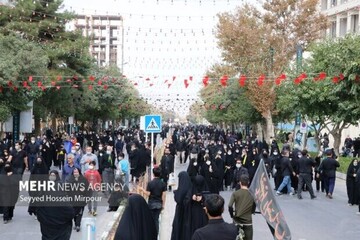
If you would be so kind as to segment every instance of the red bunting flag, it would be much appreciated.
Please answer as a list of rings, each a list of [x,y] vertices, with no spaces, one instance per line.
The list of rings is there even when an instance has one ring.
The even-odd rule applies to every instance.
[[[208,75],[207,77],[206,75],[203,79],[204,88],[205,87],[207,87],[209,79]]]
[[[90,75],[89,78],[89,80],[93,82],[94,80],[95,82],[95,77],[92,75]]]
[[[98,82],[99,87],[100,86],[102,85],[102,81],[100,79]]]
[[[334,84],[335,83],[336,84],[337,83],[341,80],[340,79],[338,76],[334,76],[332,80]]]
[[[0,93],[4,92],[3,91],[3,87],[1,85],[0,87]]]
[[[42,86],[42,82],[40,81],[39,82],[38,80],[37,85],[39,88]]]
[[[185,88],[188,88],[189,84],[187,79],[185,79],[184,82]]]
[[[223,76],[222,76],[220,80],[220,84],[224,87],[228,86],[227,85],[228,77],[229,76],[225,75]]]
[[[76,84],[75,84],[71,87],[76,88],[80,87]]]
[[[138,86],[138,83],[134,83],[134,86]]]
[[[28,82],[27,81],[23,81],[23,86],[25,89],[28,85]]]
[[[341,73],[340,72],[339,78],[341,81],[344,80],[344,75]]]
[[[57,84],[56,83],[55,81],[52,81],[51,84],[53,87]]]
[[[239,83],[240,87],[244,87],[245,86],[246,76],[245,75],[241,75],[239,79]]]
[[[29,76],[28,80],[30,81],[28,82],[32,82],[33,80],[33,76]]]
[[[275,83],[276,85],[280,85],[282,81],[286,80],[286,75],[285,74],[281,74],[277,79],[276,77]]]
[[[192,81],[193,79],[193,77],[191,76],[189,76],[189,80]]]
[[[176,77],[175,75],[174,77],[173,75],[172,80],[175,81]]]
[[[165,80],[164,84],[166,84],[168,81],[169,80]]]
[[[15,85],[13,88],[14,92],[17,92],[18,90],[18,89]]]
[[[93,85],[89,85],[88,88],[91,92],[93,89]]]
[[[58,75],[60,76],[57,76],[57,81],[58,81],[62,80],[62,76]]]
[[[171,86],[170,82],[168,85],[168,88],[172,87]]]
[[[144,80],[149,81],[150,81],[150,78],[147,78]]]
[[[61,87],[62,86],[56,86],[56,88],[58,91]]]
[[[304,73],[300,74],[294,81],[294,82],[296,85],[300,84],[303,80],[307,78],[307,75]]]
[[[320,72],[318,76],[313,78],[315,79],[313,80],[317,81],[320,81],[325,79],[326,77],[326,73],[324,72]]]
[[[104,85],[103,87],[105,91],[106,90],[108,89],[108,85]]]
[[[150,83],[149,86],[151,87],[155,84],[152,83]]]
[[[258,86],[262,86],[263,84],[265,79],[265,75],[263,73],[258,79],[257,84]]]
[[[12,81],[8,81],[8,85],[10,88],[13,84]]]

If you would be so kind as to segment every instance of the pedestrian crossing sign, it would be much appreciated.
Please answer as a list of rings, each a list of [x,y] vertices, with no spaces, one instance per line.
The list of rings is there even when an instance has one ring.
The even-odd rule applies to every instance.
[[[148,133],[159,133],[162,131],[162,127],[161,123],[162,123],[160,115],[145,115],[145,132]]]

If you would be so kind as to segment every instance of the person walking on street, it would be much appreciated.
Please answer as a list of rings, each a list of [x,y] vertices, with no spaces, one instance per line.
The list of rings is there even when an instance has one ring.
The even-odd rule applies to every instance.
[[[217,239],[226,240],[235,240],[238,234],[238,228],[233,224],[225,223],[222,217],[222,214],[224,210],[224,199],[220,195],[216,194],[210,194],[205,197],[204,205],[205,211],[209,219],[209,221],[207,225],[195,231],[191,239],[194,240],[219,240]]]
[[[333,152],[331,149],[327,149],[329,150],[326,150],[326,156],[327,156],[321,163],[320,168],[319,166],[320,172],[324,177],[324,181],[326,194],[326,196],[330,199],[334,198],[332,197],[335,185],[336,175],[336,169],[341,166],[340,165],[338,161],[333,158]]]
[[[238,191],[233,192],[228,205],[229,211],[231,217],[234,221],[236,225],[239,225],[244,232],[244,236],[243,240],[253,240],[253,235],[252,214],[255,212],[256,206],[255,202],[248,189],[249,181],[249,177],[246,175],[241,175],[239,183],[241,187]],[[235,213],[233,206],[235,203]]]
[[[153,168],[154,179],[150,181],[147,185],[147,186],[146,190],[140,187],[140,191],[142,191],[149,198],[148,203],[150,210],[155,222],[157,233],[159,233],[159,217],[161,212],[164,208],[165,204],[167,187],[165,183],[160,179],[161,173],[161,169],[158,167],[154,167],[156,168]]]
[[[286,188],[287,186],[287,194],[294,194],[291,190],[291,174],[295,175],[295,173],[290,163],[289,156],[289,151],[287,150],[283,150],[282,154],[281,169],[283,180],[276,192],[276,195],[280,195],[282,194],[281,192],[285,186]]]
[[[306,187],[310,194],[311,199],[317,198],[316,197],[313,190],[312,183],[312,169],[316,164],[315,160],[309,157],[308,155],[308,151],[306,149],[302,151],[301,152],[302,157],[299,159],[298,164],[298,168],[299,172],[298,176],[298,180],[297,195],[298,199],[302,199],[302,197],[301,193],[303,189],[303,185],[306,184]]]

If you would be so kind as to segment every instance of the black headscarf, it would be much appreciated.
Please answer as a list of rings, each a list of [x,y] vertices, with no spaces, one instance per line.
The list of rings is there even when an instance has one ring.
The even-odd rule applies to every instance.
[[[190,198],[190,197],[192,186],[191,180],[189,174],[185,171],[181,171],[178,176],[179,180],[178,182],[178,186],[177,190],[174,191],[174,198],[176,203],[182,203],[187,197]]]
[[[157,233],[155,223],[150,211],[148,205],[143,197],[137,194],[132,194],[128,199],[128,205],[127,205],[117,228],[114,240],[157,240]]]
[[[197,175],[193,180],[193,186],[192,190],[193,188],[192,194],[200,194],[204,192],[208,191],[208,189],[206,185],[205,178],[201,175]]]
[[[44,160],[40,155],[39,157],[37,157],[34,165],[31,170],[31,175],[36,174],[48,174],[48,169]],[[36,161],[40,158],[41,159],[41,163],[39,163]]]

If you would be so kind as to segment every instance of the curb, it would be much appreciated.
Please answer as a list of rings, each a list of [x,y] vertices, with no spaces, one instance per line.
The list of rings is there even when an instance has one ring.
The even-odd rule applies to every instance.
[[[124,206],[119,206],[118,210],[113,214],[113,218],[109,222],[107,225],[105,230],[101,236],[100,240],[111,240],[114,238],[115,232],[120,220],[125,208]]]

